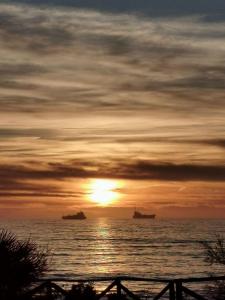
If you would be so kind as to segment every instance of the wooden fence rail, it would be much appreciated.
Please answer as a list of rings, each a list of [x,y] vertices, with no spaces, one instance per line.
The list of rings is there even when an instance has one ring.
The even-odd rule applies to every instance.
[[[195,291],[183,285],[189,284],[204,283],[223,281],[225,282],[225,276],[194,278],[165,279],[151,278],[146,278],[126,276],[122,276],[118,277],[106,277],[98,278],[78,279],[54,278],[46,280],[40,280],[40,284],[36,287],[27,293],[27,299],[35,299],[34,296],[40,293],[44,290],[46,293],[47,299],[54,299],[54,293],[61,294],[66,299],[81,300],[75,297],[73,298],[69,297],[69,292],[65,289],[60,286],[59,282],[69,283],[84,284],[90,282],[94,283],[101,282],[111,282],[104,290],[100,292],[96,295],[94,300],[106,299],[108,293],[114,291],[114,295],[116,295],[116,300],[128,299],[137,300],[141,300],[141,296],[133,292],[124,285],[123,281],[130,282],[147,282],[156,284],[156,283],[165,285],[161,291],[157,295],[153,296],[147,298],[150,300],[166,299],[173,300],[183,300],[185,296],[189,296],[197,300],[208,300],[204,296],[199,294]]]

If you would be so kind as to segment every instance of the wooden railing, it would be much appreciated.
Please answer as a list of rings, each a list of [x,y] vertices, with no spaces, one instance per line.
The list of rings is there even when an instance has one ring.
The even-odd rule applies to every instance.
[[[27,299],[33,299],[34,294],[39,294],[42,290],[46,290],[46,296],[49,296],[45,299],[54,299],[54,293],[60,294],[66,298],[68,297],[68,290],[60,286],[59,283],[74,283],[78,284],[91,282],[95,284],[101,282],[111,282],[104,290],[97,293],[94,300],[99,300],[102,298],[106,299],[108,293],[114,291],[116,299],[120,300],[125,295],[127,299],[137,300],[141,300],[142,296],[138,293],[133,292],[124,285],[124,281],[127,282],[144,282],[154,284],[160,284],[164,286],[156,295],[147,297],[150,300],[166,299],[173,300],[183,300],[185,296],[189,296],[193,299],[202,300],[208,300],[205,295],[200,295],[199,292],[193,290],[186,286],[187,284],[208,283],[213,283],[221,281],[225,281],[225,276],[219,276],[199,278],[189,278],[169,279],[147,278],[136,277],[126,276],[121,276],[119,277],[107,277],[99,278],[77,279],[67,279],[57,278],[45,280],[40,281],[38,286],[31,290],[27,294]],[[78,300],[80,299],[74,298],[74,300]]]

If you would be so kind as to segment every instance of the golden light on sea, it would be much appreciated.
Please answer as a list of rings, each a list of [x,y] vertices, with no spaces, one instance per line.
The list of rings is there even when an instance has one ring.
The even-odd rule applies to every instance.
[[[120,195],[120,194],[117,189],[121,186],[119,182],[115,180],[105,179],[92,179],[90,183],[89,189],[90,193],[89,198],[92,202],[94,202],[100,206],[107,206],[117,201]]]

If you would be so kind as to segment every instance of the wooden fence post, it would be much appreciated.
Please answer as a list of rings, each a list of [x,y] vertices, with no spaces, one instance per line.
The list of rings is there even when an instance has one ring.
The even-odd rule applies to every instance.
[[[117,294],[118,299],[121,299],[121,283],[119,278],[115,280],[117,281],[116,282]]]
[[[175,300],[176,298],[175,297],[175,293],[174,282],[172,281],[168,284],[170,285],[169,290],[169,299],[171,300]]]
[[[46,284],[47,294],[48,299],[52,299],[53,298],[52,295],[52,290],[51,281],[50,281]]]
[[[182,282],[183,281],[179,280],[174,281],[176,282],[176,300],[182,300],[183,299],[182,294]]]
[[[113,287],[117,285],[116,280],[114,280],[110,285],[97,296],[97,300],[98,300],[105,296]]]

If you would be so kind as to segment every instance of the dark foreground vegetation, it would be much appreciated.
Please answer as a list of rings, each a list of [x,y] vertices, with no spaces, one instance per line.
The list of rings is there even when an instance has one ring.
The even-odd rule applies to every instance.
[[[87,280],[77,280],[77,284],[73,284],[71,288],[62,288],[59,280],[49,281],[51,280],[39,281],[47,270],[48,262],[48,250],[40,250],[38,246],[30,240],[20,241],[11,233],[4,230],[0,232],[0,300],[97,300],[101,299],[108,300],[151,300],[165,299],[176,300],[189,299],[206,300],[204,299],[220,300],[225,299],[225,276],[217,277],[193,278],[169,280],[171,279],[155,279],[128,277],[128,276],[96,279],[95,282],[111,282],[103,291],[97,292],[94,283]],[[225,265],[225,245],[222,237],[218,237],[214,243],[202,242],[206,261],[210,264],[218,264]],[[147,296],[130,290],[123,283],[132,281],[139,281],[147,282],[151,285],[162,285],[155,294],[150,291]],[[198,286],[196,289],[190,288],[190,284],[201,284],[204,288],[204,292],[199,295]],[[71,280],[66,281],[71,283]]]
[[[216,241],[213,243],[206,242],[202,242],[202,244],[204,251],[205,257],[205,261],[212,265],[216,264],[221,265],[225,267],[225,241],[223,237],[219,235],[216,236]],[[224,300],[225,298],[225,281],[217,281],[212,284],[209,284],[206,288],[207,292],[211,299],[216,300]]]
[[[32,283],[42,276],[47,269],[47,252],[38,250],[37,245],[28,239],[24,241],[19,241],[12,233],[2,230],[0,233],[0,299],[5,300],[12,299],[12,300],[20,298],[30,287]]]

